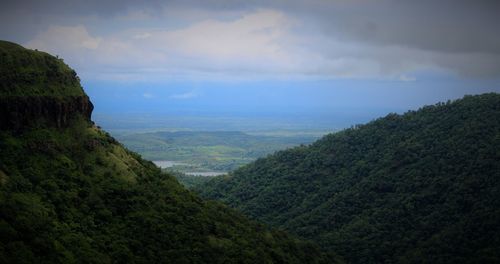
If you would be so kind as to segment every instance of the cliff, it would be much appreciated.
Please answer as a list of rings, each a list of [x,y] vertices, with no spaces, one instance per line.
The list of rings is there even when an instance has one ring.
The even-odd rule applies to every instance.
[[[8,129],[19,130],[25,128],[39,125],[54,126],[59,128],[68,127],[70,119],[79,114],[83,116],[86,120],[90,121],[93,108],[92,104],[87,96],[68,97],[63,100],[53,97],[32,97],[8,96],[6,97],[0,97],[0,129]]]
[[[88,97],[83,90],[76,72],[64,63],[63,60],[40,51],[26,49],[19,45],[5,41],[0,41],[0,129],[7,129],[18,130],[34,126],[54,126],[59,128],[68,126],[71,119],[78,115],[83,116],[87,121],[91,120],[93,106]]]

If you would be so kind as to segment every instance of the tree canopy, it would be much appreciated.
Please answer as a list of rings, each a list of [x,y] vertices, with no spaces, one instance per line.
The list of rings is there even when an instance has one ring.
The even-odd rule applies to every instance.
[[[278,152],[242,168],[227,176],[218,177],[199,187],[198,191],[203,197],[220,200],[254,218],[318,242],[325,248],[333,250],[343,256],[348,262],[360,263],[400,262],[421,263],[479,263],[500,262],[500,170],[500,94],[484,94],[476,96],[467,96],[460,100],[424,107],[417,111],[410,111],[402,115],[390,114],[385,117],[326,136],[311,145]]]

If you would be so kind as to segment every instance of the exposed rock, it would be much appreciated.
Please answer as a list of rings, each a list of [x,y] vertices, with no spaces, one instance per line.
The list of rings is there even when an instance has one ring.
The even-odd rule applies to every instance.
[[[68,126],[71,119],[80,113],[86,120],[90,121],[93,108],[92,104],[87,96],[69,96],[61,98],[46,96],[0,96],[0,129],[21,130],[24,128],[39,125],[55,126],[59,128]]]
[[[67,65],[61,59],[44,52],[26,49],[19,45],[5,41],[0,41],[0,130],[22,130],[29,127],[48,126],[61,128],[68,126],[73,117],[81,115],[85,120],[90,121],[93,106],[88,97],[84,92],[76,72]]]

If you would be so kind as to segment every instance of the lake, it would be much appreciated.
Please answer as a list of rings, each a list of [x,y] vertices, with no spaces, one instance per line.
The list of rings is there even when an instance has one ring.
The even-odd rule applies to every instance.
[[[227,173],[228,172],[215,172],[211,171],[213,172],[187,172],[184,174],[195,176],[207,176],[207,177],[223,175]]]
[[[170,168],[174,166],[188,166],[189,164],[181,162],[165,160],[159,160],[155,161],[152,161],[155,165],[161,168]],[[206,176],[208,177],[213,176],[217,176],[222,175],[227,173],[228,172],[212,171],[205,171],[201,172],[183,172],[187,175],[198,176]]]
[[[169,168],[177,165],[180,166],[188,165],[187,163],[177,162],[175,161],[161,160],[159,161],[152,161],[155,165],[161,168]]]

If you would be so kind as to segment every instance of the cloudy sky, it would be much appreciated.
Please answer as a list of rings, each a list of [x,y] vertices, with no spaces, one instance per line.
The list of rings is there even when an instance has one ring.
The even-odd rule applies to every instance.
[[[96,104],[96,112],[147,111],[189,110],[202,112],[218,110],[230,112],[246,111],[281,112],[326,112],[341,108],[387,111],[400,111],[443,100],[458,98],[464,95],[500,90],[500,1],[437,1],[371,0],[233,1],[214,0],[198,1],[74,1],[43,1],[3,0],[0,5],[0,38],[58,55],[79,73],[85,88]]]

